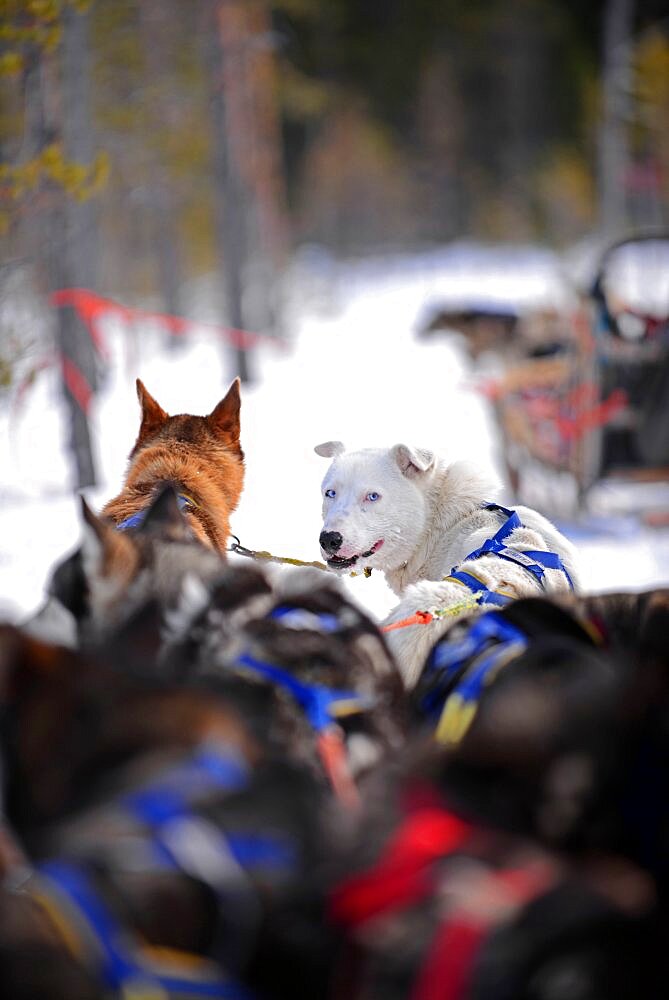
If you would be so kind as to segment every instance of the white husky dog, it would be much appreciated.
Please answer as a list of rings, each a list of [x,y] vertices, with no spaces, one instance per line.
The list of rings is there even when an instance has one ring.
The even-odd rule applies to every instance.
[[[337,572],[379,570],[400,600],[382,625],[402,622],[419,611],[437,613],[429,624],[406,625],[386,633],[408,687],[415,684],[430,648],[458,616],[469,615],[515,598],[579,589],[575,548],[542,514],[520,505],[511,511],[494,504],[494,487],[479,470],[465,462],[448,463],[428,450],[397,444],[389,448],[372,448],[346,452],[342,442],[332,441],[316,446],[316,454],[333,459],[322,482],[323,524],[319,545],[329,567]]]

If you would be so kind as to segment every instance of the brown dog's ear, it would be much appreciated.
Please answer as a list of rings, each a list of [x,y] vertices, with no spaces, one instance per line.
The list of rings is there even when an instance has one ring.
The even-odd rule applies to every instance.
[[[224,437],[232,443],[239,443],[240,433],[240,380],[238,376],[232,383],[226,395],[206,418],[208,424],[214,433],[218,436]]]
[[[148,439],[155,435],[169,418],[168,415],[146,389],[141,380],[137,378],[136,383],[137,394],[142,410],[142,418],[138,437],[133,448],[133,452]]]

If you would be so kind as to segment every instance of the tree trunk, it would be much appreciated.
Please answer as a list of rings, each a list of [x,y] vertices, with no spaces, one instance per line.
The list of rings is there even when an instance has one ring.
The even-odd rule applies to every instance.
[[[633,0],[608,0],[604,13],[603,33],[602,114],[599,136],[599,208],[601,232],[608,241],[622,237],[627,223],[627,211],[625,183],[629,157],[628,146],[630,52],[634,5]]]
[[[61,308],[58,313],[57,338],[63,369],[63,390],[70,417],[70,444],[75,463],[78,489],[95,485],[96,477],[89,430],[86,400],[97,388],[97,361],[94,347],[88,331],[75,311],[70,308]],[[65,158],[89,165],[93,158],[93,141],[89,101],[90,79],[89,56],[89,22],[87,13],[79,13],[69,5],[63,9],[62,62],[62,136]],[[73,287],[96,288],[97,216],[95,204],[91,199],[81,202],[64,195],[62,206],[55,214],[56,232],[60,237],[53,249],[51,265],[52,288]]]
[[[151,181],[148,196],[153,232],[152,242],[156,256],[156,275],[158,290],[165,312],[172,315],[180,315],[180,300],[181,266],[178,228],[175,216],[175,201],[174,190],[160,152],[147,146]],[[138,7],[144,54],[148,76],[145,100],[148,107],[148,131],[153,132],[170,126],[169,69],[166,58],[165,19],[171,16],[170,7],[165,5],[164,0],[143,0]],[[167,338],[168,348],[173,349],[180,344],[180,339],[168,333]]]
[[[229,101],[225,84],[228,79],[239,75],[239,54],[223,47],[219,20],[221,3],[217,0],[209,0],[206,10],[207,22],[204,33],[204,51],[210,95],[213,153],[215,222],[221,269],[222,284],[225,291],[228,325],[235,329],[245,329],[243,294],[244,269],[247,262],[247,194],[241,176],[239,150],[233,148]],[[251,374],[247,352],[234,344],[231,349],[233,373],[239,376],[242,382],[251,382]]]
[[[77,14],[68,6],[63,15],[62,47],[58,54],[62,68],[61,88],[58,87],[54,63],[56,56],[48,56],[38,50],[33,52],[24,75],[25,135],[23,154],[25,158],[35,157],[46,145],[62,139],[65,156],[90,163],[92,144],[88,114],[88,45],[86,16]],[[77,286],[89,287],[95,284],[96,220],[92,204],[72,201],[63,191],[54,187],[45,192],[47,208],[29,214],[23,222],[21,239],[30,257],[37,261],[48,291]],[[68,416],[69,444],[75,467],[75,482],[77,489],[95,485],[96,479],[87,415],[87,402],[97,386],[97,369],[95,353],[89,334],[74,311],[70,307],[55,310],[55,342],[61,365],[61,385]]]

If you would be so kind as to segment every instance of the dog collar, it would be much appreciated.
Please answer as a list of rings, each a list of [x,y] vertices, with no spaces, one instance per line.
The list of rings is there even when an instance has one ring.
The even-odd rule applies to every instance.
[[[122,521],[115,526],[117,531],[123,531],[141,526],[146,516],[146,510],[140,510]],[[192,497],[184,493],[177,494],[177,505],[182,512],[188,508],[197,508],[198,504],[194,501]]]

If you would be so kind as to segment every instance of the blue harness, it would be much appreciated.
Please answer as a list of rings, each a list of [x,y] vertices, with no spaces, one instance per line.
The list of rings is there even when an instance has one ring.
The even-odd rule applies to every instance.
[[[63,908],[69,915],[73,910],[78,923],[83,923],[93,941],[101,979],[105,987],[115,996],[194,998],[207,997],[219,1000],[250,1000],[251,994],[243,987],[231,979],[224,978],[219,967],[212,963],[203,963],[197,971],[189,966],[183,975],[162,969],[138,948],[137,944],[102,900],[82,867],[68,862],[56,861],[39,866],[38,872],[46,884],[49,896],[64,900]]]
[[[123,531],[141,526],[143,524],[147,511],[141,510],[130,516],[115,526],[117,531]],[[193,500],[184,494],[177,494],[177,501],[179,510],[183,511],[189,506],[193,505]]]
[[[524,633],[501,617],[497,612],[491,611],[476,619],[459,642],[442,641],[435,646],[426,664],[424,678],[430,689],[421,698],[419,706],[425,717],[436,724],[436,737],[440,742],[455,743],[461,739],[474,716],[484,688],[504,665],[524,651],[529,643]],[[460,675],[452,692],[446,693]]]
[[[293,674],[272,664],[258,660],[248,653],[243,653],[236,660],[237,665],[251,670],[287,691],[300,706],[315,731],[320,734],[341,715],[353,711],[359,711],[370,706],[372,702],[353,690],[331,689],[321,684],[310,684],[297,679]],[[337,631],[341,626],[336,616],[327,614],[315,614],[305,610],[287,605],[275,608],[269,617],[281,619],[285,626],[294,628],[315,627],[330,633]]]
[[[560,557],[554,552],[539,550],[517,550],[506,546],[505,541],[512,532],[523,525],[516,511],[493,503],[484,505],[483,509],[500,511],[506,515],[506,520],[492,538],[488,539],[477,549],[466,556],[463,562],[474,560],[488,554],[493,554],[519,565],[533,576],[545,590],[545,569],[554,569],[563,572],[572,590],[574,586],[570,576]],[[477,604],[489,604],[503,606],[513,600],[512,596],[501,592],[491,591],[484,582],[472,573],[460,570],[454,567],[449,575],[443,579],[461,583],[475,595]]]
[[[97,891],[83,863],[57,859],[37,865],[35,895],[69,924],[69,917],[89,942],[104,986],[115,995],[173,998],[218,998],[222,1000],[251,1000],[252,993],[225,974],[218,963],[200,956],[187,955],[188,962],[177,962],[153,957],[150,950],[134,934],[123,927]],[[210,880],[185,864],[173,833],[181,822],[187,835],[187,824],[197,822],[189,801],[213,788],[233,792],[248,786],[249,775],[247,765],[238,757],[211,749],[200,749],[193,757],[169,771],[151,786],[131,793],[122,799],[120,805],[144,827],[153,864],[161,868],[184,872],[208,884],[219,896],[223,893],[229,906],[239,904],[233,891],[230,895],[215,877]],[[273,869],[286,867],[295,861],[295,847],[276,836],[261,834],[225,834],[212,824],[205,822],[208,857],[213,857],[224,878],[233,866],[241,876],[246,865]]]

